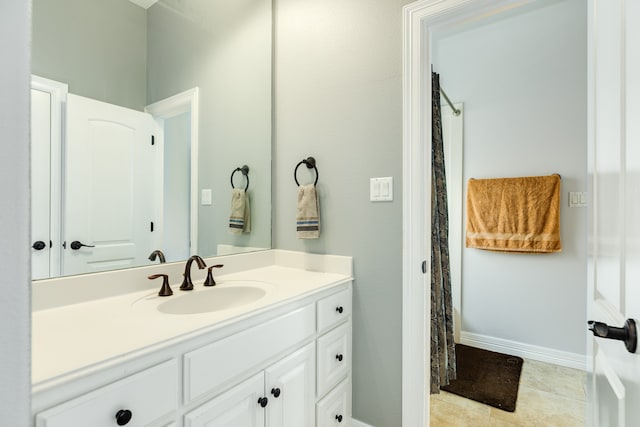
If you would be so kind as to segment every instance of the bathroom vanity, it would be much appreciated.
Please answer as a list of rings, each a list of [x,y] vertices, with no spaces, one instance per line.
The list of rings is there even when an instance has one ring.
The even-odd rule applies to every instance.
[[[183,292],[178,290],[184,264],[165,264],[114,272],[56,279],[34,284],[33,339],[33,425],[38,427],[105,426],[248,426],[293,427],[351,425],[351,324],[352,271],[351,258],[271,250],[262,252],[226,256],[204,261],[226,265],[216,276],[217,287],[203,288],[204,270],[193,270],[194,291]],[[174,294],[168,298],[157,295],[161,282],[147,280],[147,276],[158,273],[169,274]]]

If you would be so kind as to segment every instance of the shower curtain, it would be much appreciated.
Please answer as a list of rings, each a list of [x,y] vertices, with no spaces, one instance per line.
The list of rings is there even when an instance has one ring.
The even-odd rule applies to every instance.
[[[443,140],[440,101],[440,93],[439,74],[432,72],[432,159],[431,218],[432,223],[431,244],[431,394],[439,393],[441,386],[448,385],[450,381],[456,379],[455,345],[453,338],[453,313],[451,289],[448,236],[448,213]]]

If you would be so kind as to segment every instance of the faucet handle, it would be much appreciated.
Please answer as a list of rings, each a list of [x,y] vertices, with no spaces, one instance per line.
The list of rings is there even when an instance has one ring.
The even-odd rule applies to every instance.
[[[174,293],[173,292],[170,287],[168,280],[168,275],[166,274],[157,274],[149,276],[148,275],[148,279],[153,280],[162,277],[163,281],[162,286],[158,294],[160,296],[170,296]]]
[[[215,286],[216,284],[212,274],[212,269],[215,268],[221,268],[225,265],[221,264],[218,264],[208,267],[208,269],[207,277],[204,283],[204,286]]]

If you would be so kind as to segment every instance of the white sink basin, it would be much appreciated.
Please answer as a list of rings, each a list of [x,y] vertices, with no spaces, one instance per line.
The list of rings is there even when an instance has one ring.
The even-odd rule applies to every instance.
[[[224,310],[248,304],[256,301],[262,298],[267,294],[266,290],[260,287],[247,285],[234,285],[225,287],[216,286],[202,290],[186,292],[174,291],[174,295],[168,298],[157,306],[157,310],[163,313],[170,314],[195,314],[206,313]]]

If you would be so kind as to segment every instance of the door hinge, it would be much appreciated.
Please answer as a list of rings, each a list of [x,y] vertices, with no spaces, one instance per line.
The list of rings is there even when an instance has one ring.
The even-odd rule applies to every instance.
[[[154,223],[152,220],[150,223],[150,232],[154,232]]]
[[[151,144],[152,146],[155,145],[155,136],[153,135],[151,135]]]
[[[421,268],[422,269],[422,273],[425,274],[426,274],[427,270],[426,260],[423,260]]]

